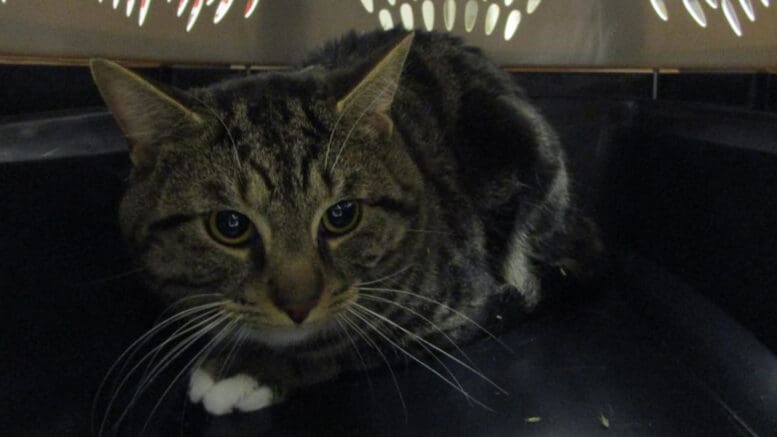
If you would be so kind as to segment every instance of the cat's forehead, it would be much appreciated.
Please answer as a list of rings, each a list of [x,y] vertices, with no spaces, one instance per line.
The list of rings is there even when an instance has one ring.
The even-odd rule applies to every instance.
[[[230,137],[238,146],[260,154],[285,154],[314,153],[329,136],[334,117],[334,104],[322,89],[323,85],[313,80],[303,80],[295,76],[274,75],[267,78],[255,78],[250,81],[240,81],[226,88],[217,88],[213,90],[213,99],[218,105],[217,111]]]
[[[221,84],[211,89],[207,101],[213,102],[217,128],[223,131],[214,144],[205,147],[216,153],[206,153],[200,161],[216,179],[227,180],[238,188],[233,191],[260,203],[263,210],[276,203],[285,208],[318,207],[320,202],[351,193],[363,192],[366,183],[363,179],[370,160],[361,150],[360,133],[351,129],[353,124],[338,118],[337,101],[326,88],[325,82],[299,73],[267,75],[241,79]],[[358,162],[353,162],[353,154],[359,155]],[[371,174],[380,173],[379,169],[372,169]],[[236,165],[241,169],[236,172],[232,167]],[[351,147],[343,147],[346,140]]]
[[[238,166],[240,171],[229,173],[240,193],[265,210],[296,208],[304,207],[313,198],[326,197],[329,191],[328,180],[321,165],[330,136],[333,115],[329,104],[321,93],[310,89],[312,85],[295,77],[286,78],[282,74],[241,80],[226,87],[221,86],[213,91],[212,99],[217,105],[218,121],[224,131],[215,147],[226,167]]]
[[[308,69],[278,72],[264,73],[226,80],[215,84],[206,89],[222,109],[226,109],[238,102],[247,102],[252,109],[263,108],[269,109],[290,101],[304,102],[309,105],[314,105],[331,99],[331,88],[326,74],[320,70]]]

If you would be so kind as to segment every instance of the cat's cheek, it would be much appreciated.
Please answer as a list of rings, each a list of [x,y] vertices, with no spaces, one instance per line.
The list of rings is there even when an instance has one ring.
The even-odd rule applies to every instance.
[[[358,235],[342,244],[334,255],[335,262],[340,270],[354,274],[360,274],[379,267],[396,248],[402,239],[396,237],[398,232],[382,220],[371,224]]]

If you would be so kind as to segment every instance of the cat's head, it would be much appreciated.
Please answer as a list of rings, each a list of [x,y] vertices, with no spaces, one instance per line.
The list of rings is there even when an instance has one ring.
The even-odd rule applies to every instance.
[[[334,325],[336,315],[348,308],[358,295],[358,285],[399,271],[408,266],[407,249],[414,244],[411,229],[424,221],[422,178],[397,136],[390,111],[412,39],[412,33],[371,63],[332,71],[317,67],[234,80],[190,93],[164,89],[111,62],[92,61],[92,72],[102,94],[129,143],[134,172],[120,211],[121,227],[154,287],[171,300],[187,299],[191,307],[211,297],[268,345],[296,344]]]

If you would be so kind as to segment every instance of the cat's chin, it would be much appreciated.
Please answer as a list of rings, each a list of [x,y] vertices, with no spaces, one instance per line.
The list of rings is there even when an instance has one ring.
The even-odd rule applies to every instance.
[[[293,326],[283,326],[249,327],[249,338],[254,341],[273,348],[282,348],[302,345],[315,340],[321,337],[338,325],[333,320],[327,321],[319,321]]]

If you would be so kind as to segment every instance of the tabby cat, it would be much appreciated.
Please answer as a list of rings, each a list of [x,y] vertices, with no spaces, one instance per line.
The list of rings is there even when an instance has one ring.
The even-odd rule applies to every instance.
[[[179,306],[178,320],[188,323],[177,341],[194,341],[194,334],[213,339],[190,371],[189,398],[214,415],[256,410],[278,402],[298,390],[347,370],[380,365],[393,348],[412,358],[443,351],[484,331],[509,304],[517,314],[537,306],[543,295],[543,272],[574,267],[575,230],[581,221],[572,206],[564,154],[552,129],[509,77],[475,49],[446,34],[397,31],[347,35],[311,55],[298,69],[241,77],[185,93],[152,84],[116,64],[99,59],[91,63],[94,79],[129,143],[133,173],[120,208],[121,227],[153,289]],[[242,347],[219,347],[238,342]]]

